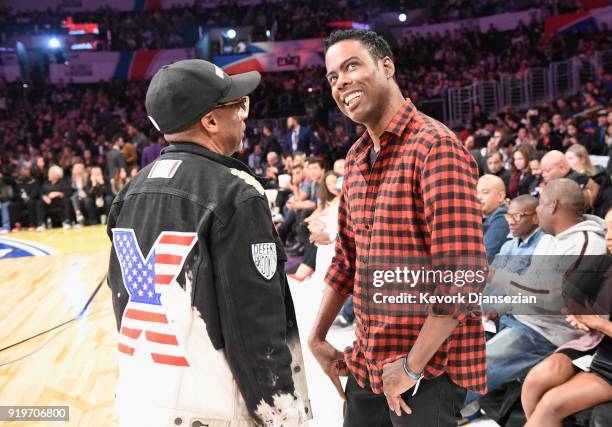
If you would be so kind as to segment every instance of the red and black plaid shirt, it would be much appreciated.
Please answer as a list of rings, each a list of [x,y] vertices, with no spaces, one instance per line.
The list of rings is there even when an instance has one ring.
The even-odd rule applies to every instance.
[[[380,140],[381,149],[371,169],[368,163],[368,156],[373,143],[367,132],[355,143],[347,155],[346,172],[339,209],[339,233],[335,256],[326,276],[326,282],[342,295],[353,294],[356,317],[356,342],[345,350],[345,358],[351,372],[362,387],[369,385],[375,393],[382,393],[382,366],[406,355],[412,347],[427,316],[394,304],[376,304],[372,296],[378,292],[392,292],[392,287],[374,287],[372,279],[374,269],[394,269],[418,259],[430,259],[426,268],[460,269],[465,268],[486,270],[486,257],[482,240],[482,220],[480,206],[476,198],[477,166],[469,153],[445,125],[419,112],[408,98],[392,119]],[[449,312],[461,322],[425,367],[425,378],[434,378],[446,372],[454,383],[479,393],[486,391],[485,340],[478,305],[472,304]],[[437,284],[429,288],[421,286],[411,290],[429,291],[433,294],[453,294],[460,289],[463,293],[483,291],[484,282],[458,287],[452,285],[445,289]],[[410,290],[410,286],[400,285],[399,290]]]

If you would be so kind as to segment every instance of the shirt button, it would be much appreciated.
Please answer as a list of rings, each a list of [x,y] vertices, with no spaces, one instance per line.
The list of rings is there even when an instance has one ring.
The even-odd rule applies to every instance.
[[[287,322],[287,326],[290,328],[292,328],[294,325],[293,321],[290,320]]]
[[[174,423],[176,425],[181,425],[182,423],[182,419],[180,417],[176,417],[178,418],[175,418]]]
[[[370,229],[370,225],[368,224],[367,225],[366,223],[365,228],[368,232]]]
[[[365,324],[363,327],[363,331],[366,332],[367,332],[368,328]]]

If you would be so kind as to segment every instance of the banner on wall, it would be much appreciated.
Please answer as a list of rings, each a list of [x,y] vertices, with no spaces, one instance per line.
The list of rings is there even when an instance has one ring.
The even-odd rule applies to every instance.
[[[184,59],[191,59],[195,57],[194,49],[170,49],[166,50],[154,50],[127,52],[74,52],[70,53],[66,64],[50,64],[50,81],[55,84],[61,81],[66,83],[71,81],[75,83],[94,83],[101,80],[105,81],[114,79],[127,80],[149,79],[163,66]]]
[[[612,27],[612,6],[593,9],[585,12],[580,12],[548,17],[545,19],[545,31],[549,34],[557,32],[564,35],[572,32],[575,30],[586,31],[590,28],[598,31],[604,23]]]
[[[293,71],[313,66],[318,67],[324,67],[324,48],[322,39],[305,39],[301,40],[278,42],[259,42],[246,44],[246,50],[250,53],[213,56],[213,62],[229,74],[235,74],[255,70],[261,72],[272,72]]]
[[[505,13],[479,18],[468,19],[437,24],[411,27],[398,27],[391,31],[396,38],[410,37],[414,35],[426,36],[428,34],[437,34],[442,35],[448,32],[452,33],[457,30],[461,30],[467,28],[477,29],[483,33],[489,30],[491,26],[495,27],[498,31],[508,31],[517,28],[521,22],[527,25],[531,22],[532,18],[541,19],[541,11],[538,9],[531,9],[526,11]]]

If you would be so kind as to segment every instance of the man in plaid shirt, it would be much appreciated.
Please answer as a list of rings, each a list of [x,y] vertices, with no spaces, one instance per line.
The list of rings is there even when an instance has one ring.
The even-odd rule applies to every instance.
[[[418,111],[409,99],[405,99],[394,78],[395,69],[389,44],[375,33],[359,30],[344,30],[333,33],[326,42],[327,79],[338,107],[350,119],[365,126],[367,130],[352,147],[347,156],[345,177],[339,209],[339,229],[335,256],[326,276],[326,289],[309,341],[310,349],[346,403],[344,426],[455,426],[468,389],[481,394],[486,391],[485,344],[479,305],[468,300],[468,295],[476,295],[483,290],[486,265],[479,203],[476,198],[477,166],[469,153],[446,126]],[[343,354],[326,341],[326,334],[347,296],[354,296],[357,340]],[[410,281],[410,271],[432,274]],[[345,393],[338,376],[349,374]]]

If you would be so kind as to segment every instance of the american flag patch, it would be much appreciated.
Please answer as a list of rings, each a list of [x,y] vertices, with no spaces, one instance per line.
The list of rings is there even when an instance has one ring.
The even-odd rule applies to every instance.
[[[119,337],[118,350],[125,355],[134,356],[137,351],[145,351],[149,353],[153,363],[183,367],[190,366],[184,349],[180,344],[173,324],[163,303],[164,290],[172,284],[181,271],[187,256],[197,240],[197,234],[165,231],[160,234],[146,258],[142,254],[133,229],[114,228],[113,233],[113,245],[121,267],[124,286],[129,294],[129,300],[124,312]]]
[[[172,178],[178,169],[182,162],[182,160],[157,160],[154,164],[147,177],[148,178]]]

